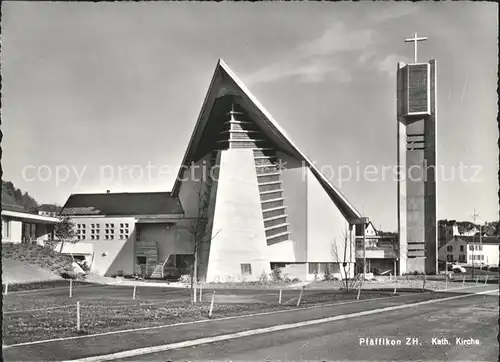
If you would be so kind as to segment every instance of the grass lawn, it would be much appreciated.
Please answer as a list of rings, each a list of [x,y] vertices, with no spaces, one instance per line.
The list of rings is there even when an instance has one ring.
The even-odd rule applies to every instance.
[[[415,277],[414,276],[406,281],[406,279],[390,280],[387,279],[371,281],[365,281],[363,285],[363,290],[395,289],[395,286],[397,290],[405,290],[409,291],[413,290],[416,292],[420,291],[424,285],[423,280],[424,282],[423,276]],[[425,289],[429,289],[439,291],[443,291],[447,289],[457,288],[461,288],[463,284],[463,279],[464,275],[460,274],[455,274],[453,279],[446,282],[444,277],[439,280],[431,278],[432,279],[426,279],[425,285]],[[307,286],[306,288],[324,289],[337,288],[339,287],[338,281],[316,281]],[[464,287],[476,286],[476,278],[472,279],[470,275],[465,275],[465,282]],[[485,276],[479,276],[479,284],[485,284]],[[494,283],[495,279],[491,276],[489,276],[488,281]]]
[[[9,283],[8,289],[8,293],[12,292],[36,290],[57,288],[60,287],[69,287],[70,280],[62,279],[60,280],[42,281],[38,282],[22,283]],[[75,287],[94,284],[83,280],[73,280],[73,287]],[[5,284],[2,284],[2,292],[6,291],[5,290]]]
[[[188,296],[181,301],[167,301],[160,298],[136,300],[119,298],[108,296],[100,292],[80,298],[81,314],[81,332],[76,332],[76,298],[72,299],[68,297],[32,295],[22,293],[10,295],[4,299],[3,340],[5,345],[24,342],[120,330],[208,319],[211,293],[204,295],[203,302],[192,306]],[[214,318],[296,308],[299,292],[295,289],[293,293],[283,294],[282,305],[278,305],[277,295],[272,294],[266,302],[254,303],[215,303],[213,314]],[[301,301],[301,307],[319,304],[355,300],[357,295],[356,291],[347,293],[340,291],[320,291],[306,290]],[[360,294],[362,299],[389,297],[391,293],[375,291]],[[42,308],[52,308],[47,310],[36,310]]]
[[[273,289],[286,288],[292,285],[300,283],[301,282],[261,282],[255,281],[257,282],[238,282],[204,283],[202,284],[203,288],[208,289]]]

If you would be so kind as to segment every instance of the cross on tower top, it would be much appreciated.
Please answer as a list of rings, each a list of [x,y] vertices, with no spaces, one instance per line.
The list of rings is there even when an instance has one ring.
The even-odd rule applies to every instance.
[[[428,39],[427,37],[422,37],[418,38],[417,35],[417,33],[414,33],[414,37],[412,38],[405,39],[405,42],[414,42],[414,63],[417,63],[417,45],[418,41],[424,41]]]

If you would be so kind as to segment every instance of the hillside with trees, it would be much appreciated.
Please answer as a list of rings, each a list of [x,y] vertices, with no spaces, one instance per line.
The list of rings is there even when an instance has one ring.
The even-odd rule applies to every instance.
[[[15,187],[15,185],[11,182],[2,180],[2,204],[5,205],[19,206],[23,208],[25,212],[37,213],[39,205],[37,201],[27,192],[24,192],[20,189]]]

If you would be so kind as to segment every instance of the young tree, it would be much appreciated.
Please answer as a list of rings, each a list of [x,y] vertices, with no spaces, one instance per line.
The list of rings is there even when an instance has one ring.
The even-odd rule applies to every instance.
[[[354,265],[353,260],[355,257],[355,247],[349,237],[347,230],[344,230],[342,237],[341,247],[340,249],[337,242],[334,238],[332,245],[331,255],[334,262],[339,264],[343,272],[343,276],[341,272],[341,283],[344,288],[348,292],[352,289],[356,288],[360,281],[349,277],[354,270]]]
[[[76,233],[74,229],[74,224],[69,216],[61,216],[58,223],[54,226],[54,235],[61,243],[59,252],[62,252],[63,248],[65,242],[75,243],[77,240],[75,239]]]
[[[197,214],[184,228],[191,234],[193,242],[193,248],[194,260],[191,269],[191,285],[190,287],[193,292],[194,289],[194,285],[198,280],[198,254],[202,245],[210,242],[216,237],[221,230],[219,230],[212,236],[212,227],[207,227],[209,210],[212,205],[211,202],[210,197],[212,182],[208,179],[206,183],[200,182],[200,185],[193,190],[196,194],[197,208]]]

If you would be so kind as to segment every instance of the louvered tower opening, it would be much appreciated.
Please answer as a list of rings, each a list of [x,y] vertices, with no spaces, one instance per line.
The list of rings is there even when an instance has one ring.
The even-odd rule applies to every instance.
[[[289,227],[284,199],[282,180],[280,175],[276,153],[277,149],[252,120],[244,109],[238,103],[237,96],[223,96],[216,100],[210,114],[210,118],[193,157],[196,162],[206,155],[210,153],[213,166],[218,151],[235,148],[242,149],[249,149],[253,151],[256,170],[265,230],[268,245],[287,240],[289,239]]]

